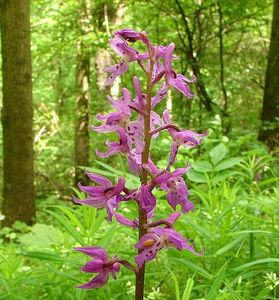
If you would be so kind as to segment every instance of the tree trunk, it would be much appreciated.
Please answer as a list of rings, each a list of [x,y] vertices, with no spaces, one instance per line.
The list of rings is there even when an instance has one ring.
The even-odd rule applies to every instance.
[[[76,113],[75,136],[75,184],[81,181],[86,182],[84,172],[81,166],[89,166],[89,132],[88,128],[89,124],[89,102],[90,96],[89,87],[90,57],[87,47],[83,40],[84,37],[90,29],[90,15],[89,4],[87,0],[83,0],[81,4],[78,23],[80,30],[80,34],[81,38],[77,41],[77,54],[76,77],[76,89],[77,93],[76,100]]]
[[[1,7],[1,31],[2,53],[3,95],[2,125],[3,127],[3,164],[4,168],[3,183],[3,204],[2,211],[5,216],[3,223],[4,226],[11,226],[17,220],[32,224],[35,219],[34,167],[33,154],[32,120],[33,116],[32,93],[30,33],[30,4],[29,0],[12,0],[8,1],[4,1]]]
[[[212,112],[213,110],[213,103],[205,87],[205,85],[202,79],[200,68],[200,67],[198,63],[196,55],[194,54],[193,35],[191,31],[184,11],[183,8],[180,3],[179,0],[175,0],[184,24],[185,26],[185,31],[188,41],[188,47],[183,39],[180,40],[183,44],[187,53],[188,59],[189,57],[189,62],[193,71],[193,72],[197,78],[196,86],[197,90],[197,93],[204,106],[208,112]]]
[[[259,140],[260,140],[267,144],[270,149],[272,149],[279,145],[279,0],[274,0],[273,16],[271,38],[266,75],[264,94],[263,105],[262,113],[261,118],[262,123],[259,134]]]

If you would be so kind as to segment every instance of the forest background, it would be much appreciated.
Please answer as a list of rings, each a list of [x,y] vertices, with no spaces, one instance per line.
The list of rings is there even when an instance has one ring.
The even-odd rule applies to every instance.
[[[111,251],[120,253],[129,259],[135,251],[131,246],[135,238],[130,229],[122,228],[115,221],[107,225],[103,211],[72,205],[71,196],[75,193],[82,198],[76,188],[78,181],[85,182],[83,167],[114,179],[126,173],[127,167],[124,160],[111,157],[101,162],[95,154],[95,149],[104,150],[105,137],[89,130],[89,124],[97,124],[95,114],[110,110],[105,96],[111,92],[116,98],[120,95],[120,79],[110,88],[105,86],[106,74],[103,69],[115,62],[115,55],[108,47],[108,40],[116,30],[129,27],[141,31],[146,31],[155,44],[168,45],[171,41],[176,44],[175,54],[180,57],[175,66],[182,75],[196,74],[197,82],[190,87],[196,95],[193,100],[188,100],[172,90],[166,102],[175,122],[182,127],[200,132],[209,131],[209,136],[198,150],[184,150],[178,157],[177,168],[191,162],[192,168],[185,177],[196,209],[181,219],[177,226],[185,235],[193,237],[197,249],[206,248],[203,258],[168,250],[148,266],[146,299],[279,299],[278,255],[279,169],[278,157],[279,133],[279,1],[176,0],[152,1],[55,1],[39,0],[30,1],[0,0],[1,28],[2,70],[0,84],[4,83],[1,98],[2,111],[0,176],[4,179],[0,186],[3,191],[0,236],[0,299],[133,299],[134,282],[128,271],[122,271],[121,280],[111,281],[103,290],[89,291],[74,290],[74,286],[89,278],[77,269],[85,261],[71,249],[75,246],[87,244],[110,245]],[[168,138],[166,134],[154,148],[154,160],[165,166],[168,158]],[[121,79],[121,85],[132,87],[131,76],[136,70],[131,68]],[[167,210],[163,193],[157,192],[162,212]],[[128,204],[126,210],[132,217],[136,213]],[[130,185],[138,181],[136,177],[129,175]],[[29,49],[30,38],[31,31],[31,53]]]

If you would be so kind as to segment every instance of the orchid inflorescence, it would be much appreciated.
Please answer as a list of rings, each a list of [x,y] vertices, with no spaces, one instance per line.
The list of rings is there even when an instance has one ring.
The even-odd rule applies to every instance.
[[[105,177],[97,174],[86,172],[90,180],[97,184],[93,186],[84,186],[79,183],[79,188],[89,196],[82,200],[73,197],[74,202],[100,209],[105,208],[107,212],[107,220],[111,222],[114,217],[120,224],[139,230],[139,239],[135,246],[139,253],[135,257],[136,266],[116,256],[109,260],[106,250],[98,246],[79,247],[75,249],[93,258],[80,269],[85,272],[98,274],[88,282],[78,287],[90,289],[104,286],[107,282],[110,274],[114,277],[122,265],[136,273],[136,288],[143,289],[145,262],[153,260],[161,249],[173,247],[179,250],[187,250],[196,255],[202,254],[196,252],[188,239],[183,238],[174,228],[175,221],[180,217],[181,213],[187,213],[195,207],[188,197],[189,193],[183,175],[191,168],[188,164],[183,168],[172,170],[178,151],[180,147],[194,147],[200,145],[203,137],[208,133],[199,134],[189,130],[182,130],[172,123],[169,112],[165,110],[161,116],[155,112],[156,106],[167,96],[169,88],[173,87],[189,98],[193,97],[188,84],[195,82],[195,76],[191,79],[175,72],[172,67],[173,53],[175,47],[174,43],[164,46],[154,46],[145,32],[138,32],[131,29],[125,29],[116,32],[114,38],[110,39],[111,48],[122,58],[120,62],[106,69],[110,74],[106,84],[112,85],[115,79],[127,71],[130,63],[135,62],[141,67],[147,79],[146,92],[142,91],[141,82],[137,76],[133,76],[133,85],[135,92],[134,100],[127,88],[122,88],[122,97],[117,101],[108,95],[108,100],[115,111],[104,115],[98,114],[97,118],[103,125],[90,127],[98,133],[106,133],[115,132],[119,138],[118,141],[108,141],[106,144],[108,148],[106,152],[102,153],[97,150],[96,153],[99,157],[104,158],[117,154],[123,154],[127,159],[130,172],[139,175],[142,184],[136,189],[129,189],[125,184],[125,177],[120,177],[115,184]],[[162,130],[167,130],[171,137],[172,141],[168,165],[163,169],[159,169],[151,159],[150,146],[152,139],[156,139]],[[155,187],[165,191],[167,201],[175,212],[166,218],[154,221],[156,205],[156,199],[153,193]],[[138,207],[139,216],[132,221],[119,212],[119,203],[124,201],[135,201]],[[140,53],[130,46],[138,41],[146,46],[146,52]],[[144,291],[135,291],[139,296]],[[178,206],[182,208],[176,212]]]

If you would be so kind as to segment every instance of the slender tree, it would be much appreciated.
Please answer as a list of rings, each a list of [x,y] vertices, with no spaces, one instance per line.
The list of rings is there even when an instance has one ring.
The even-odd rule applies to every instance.
[[[3,224],[5,226],[10,226],[17,220],[23,221],[29,224],[34,223],[35,215],[34,174],[32,124],[33,113],[32,98],[32,92],[30,34],[30,0],[10,0],[8,1],[3,1],[1,7],[1,32],[2,54],[3,94],[3,110],[2,110],[4,171],[3,182],[3,205],[2,210],[5,217]]]
[[[264,93],[262,114],[261,115],[261,119],[262,123],[259,134],[259,139],[268,145],[270,149],[273,149],[274,147],[279,145],[279,0],[274,0],[273,14],[272,27],[270,47],[267,66]]]
[[[86,35],[90,30],[90,2],[87,0],[82,0],[78,14],[78,26],[80,33],[80,37],[77,42],[77,54],[76,77],[76,89],[77,93],[76,100],[76,115],[75,138],[75,163],[76,167],[75,176],[75,182],[84,181],[84,172],[80,166],[89,166],[89,133],[88,129],[89,123],[89,104],[90,94],[89,90],[90,58],[88,49],[84,40]]]
[[[188,41],[188,45],[187,46],[183,38],[182,39],[180,34],[179,33],[179,37],[184,47],[192,69],[196,77],[198,78],[197,83],[197,92],[200,99],[207,111],[211,112],[212,110],[213,112],[213,104],[212,100],[207,91],[201,75],[201,71],[195,52],[193,41],[194,37],[193,34],[190,29],[189,23],[186,16],[185,12],[179,0],[175,0],[175,2],[177,6],[183,22],[185,30],[185,33]]]

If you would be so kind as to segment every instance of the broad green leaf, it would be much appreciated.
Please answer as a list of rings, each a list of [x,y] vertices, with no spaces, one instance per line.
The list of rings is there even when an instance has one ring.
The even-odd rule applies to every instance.
[[[42,247],[47,248],[51,246],[52,245],[59,245],[64,242],[63,241],[63,235],[59,228],[56,228],[51,225],[42,224],[36,223],[32,228],[31,232],[18,237],[20,241],[24,246]]]
[[[192,181],[198,183],[206,183],[207,181],[207,180],[206,176],[202,173],[196,171],[192,169],[187,173],[187,176],[191,182]]]
[[[222,143],[216,146],[211,150],[209,154],[211,161],[214,164],[212,165],[217,165],[219,162],[223,160],[223,158],[227,155],[228,151],[227,147],[223,144]]]
[[[240,163],[242,159],[238,157],[231,157],[233,158],[229,158],[220,162],[220,163],[215,166],[215,171],[220,171],[228,169]]]
[[[192,167],[195,171],[200,172],[209,172],[213,171],[213,167],[211,163],[208,161],[202,160],[204,161],[197,161],[192,164]]]

